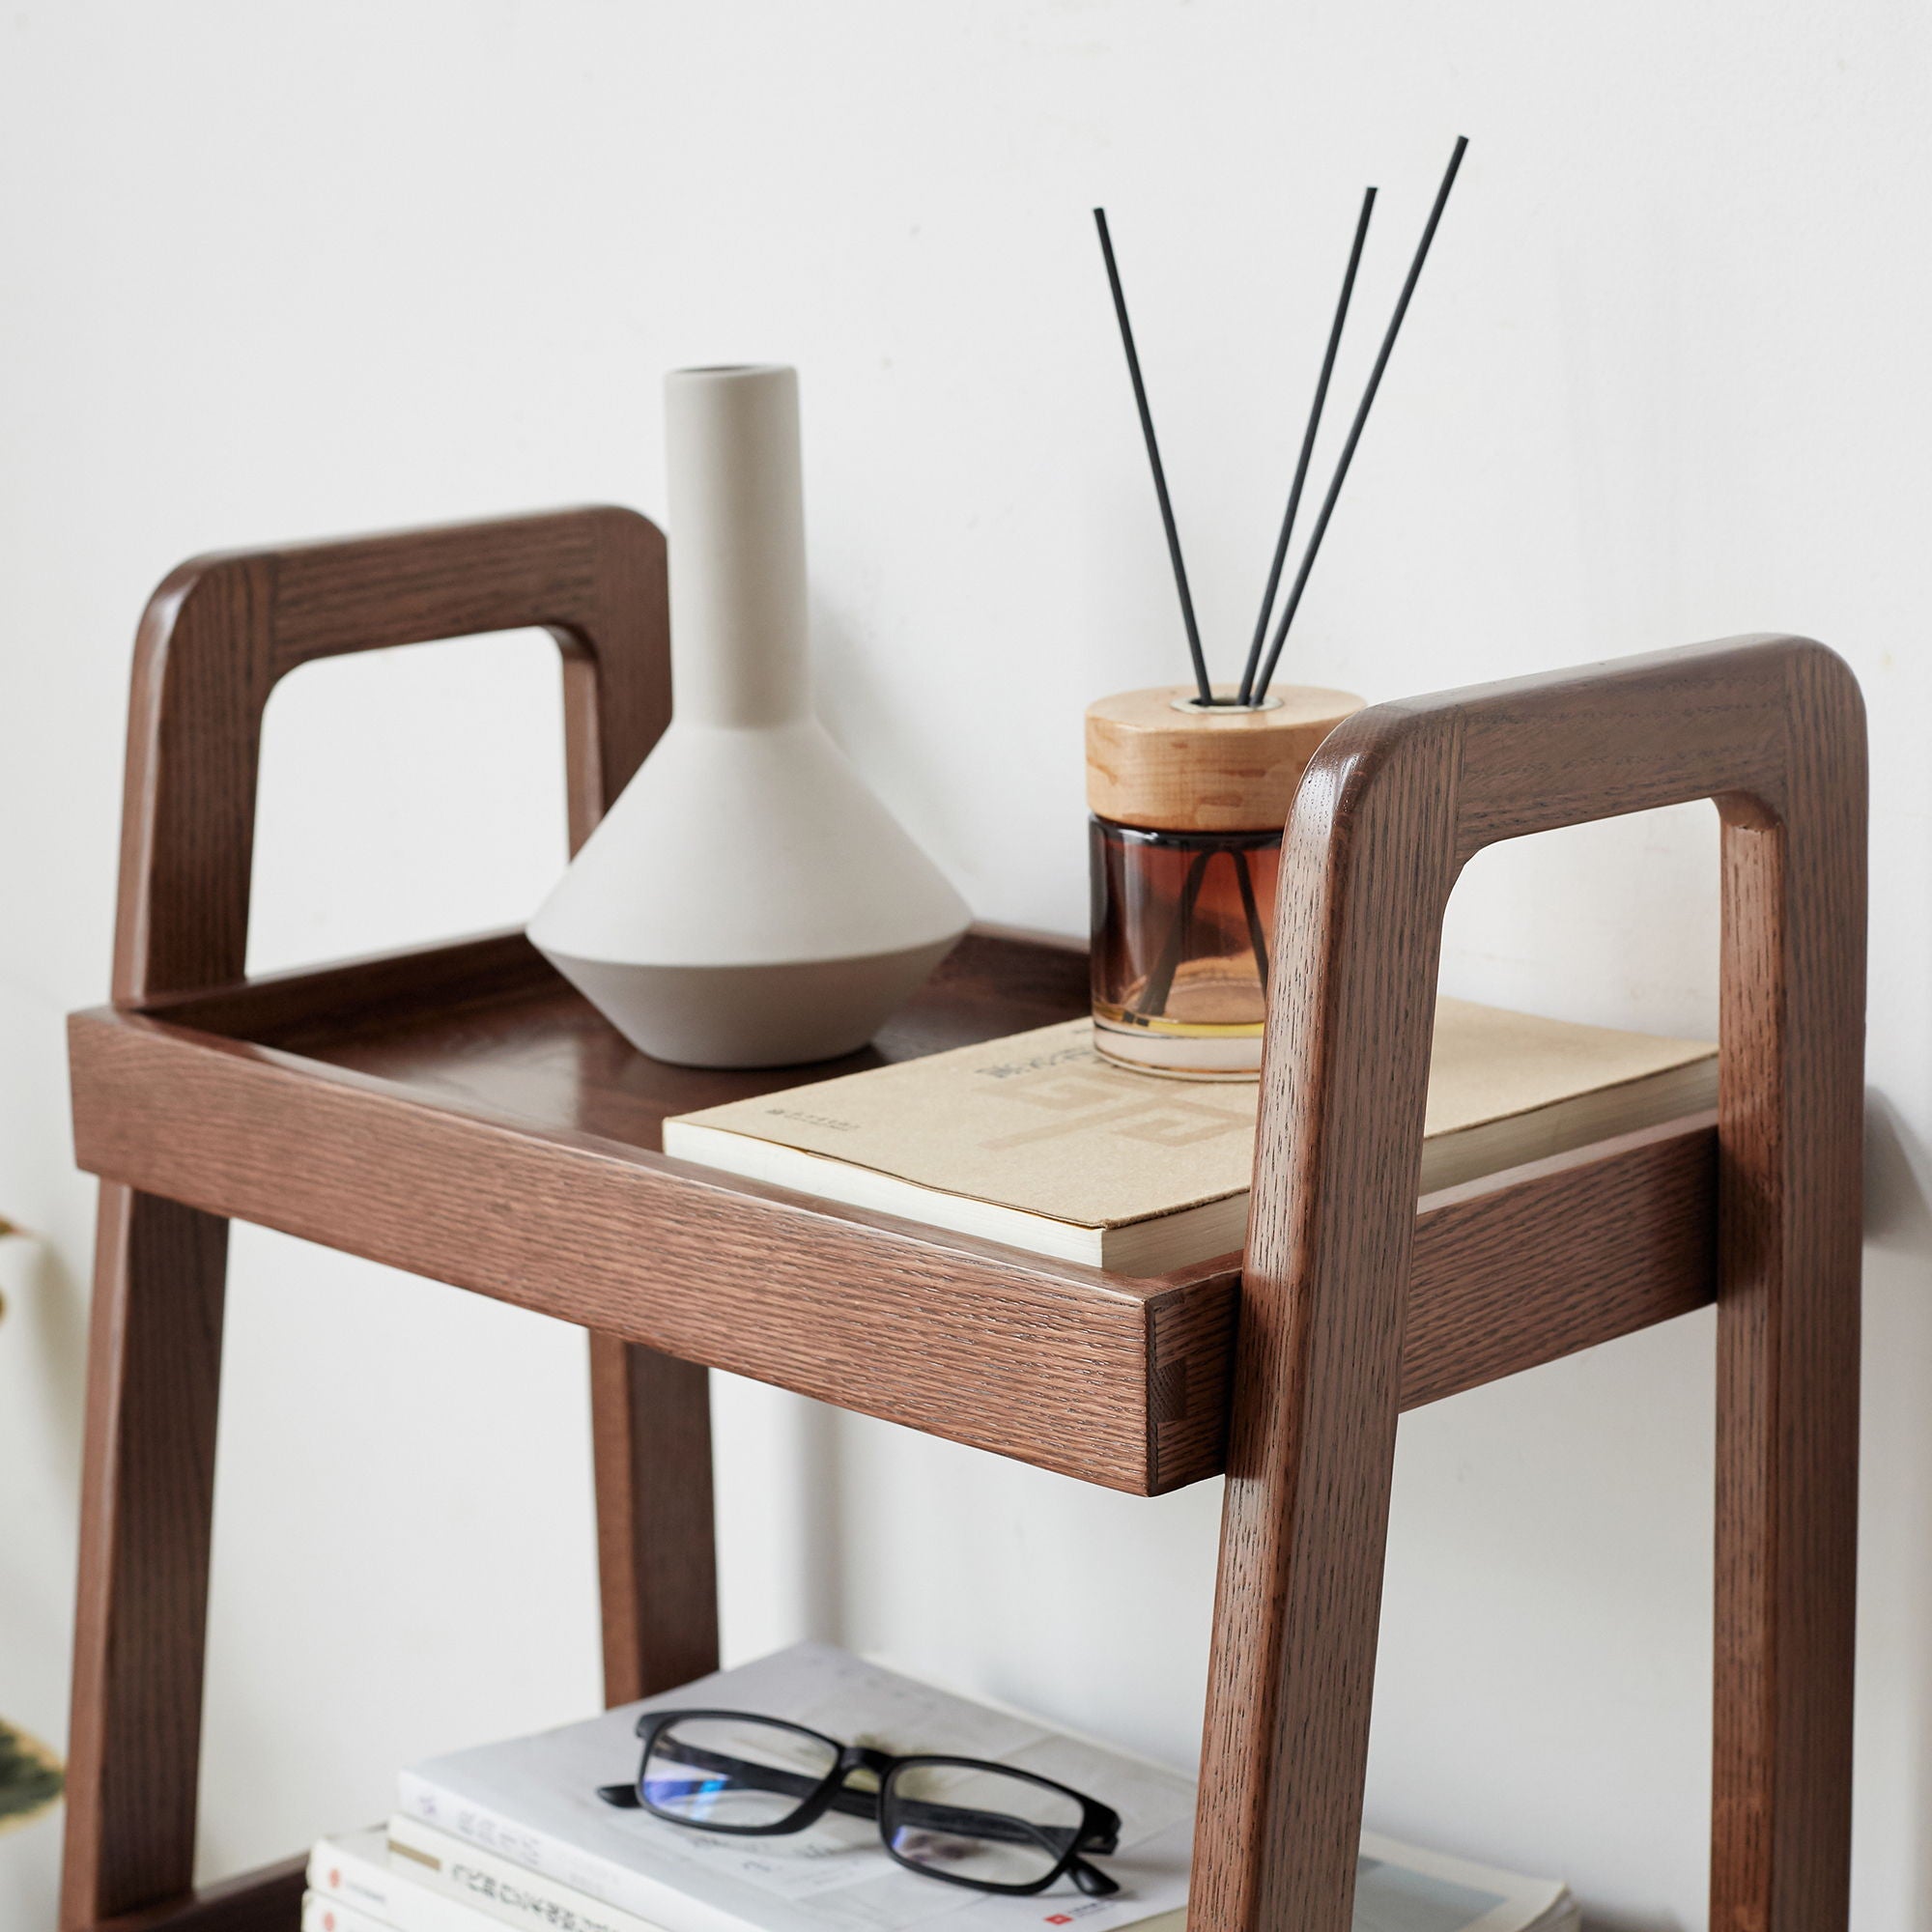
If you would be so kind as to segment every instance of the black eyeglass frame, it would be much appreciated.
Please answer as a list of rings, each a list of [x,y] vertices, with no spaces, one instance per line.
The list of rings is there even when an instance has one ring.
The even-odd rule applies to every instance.
[[[877,1821],[883,1849],[898,1863],[919,1875],[979,1891],[1010,1895],[1037,1895],[1067,1876],[1089,1897],[1114,1896],[1119,1883],[1088,1861],[1084,1854],[1110,1855],[1117,1851],[1122,1819],[1112,1808],[1062,1783],[1009,1765],[952,1754],[894,1755],[868,1747],[849,1745],[792,1721],[742,1711],[694,1708],[644,1713],[635,1727],[642,1747],[638,1776],[632,1784],[599,1786],[597,1795],[609,1804],[643,1810],[669,1823],[722,1834],[754,1836],[788,1835],[808,1829],[830,1810]],[[894,1784],[900,1772],[932,1767],[977,1770],[1023,1781],[1069,1799],[1081,1807],[1081,1822],[1043,1878],[1022,1884],[1001,1884],[945,1871],[904,1857],[892,1843],[895,1823],[944,1830],[949,1815],[962,1835],[991,1836],[982,1827],[994,1814],[894,1796]],[[646,1772],[659,1735],[676,1722],[694,1719],[747,1720],[794,1733],[833,1751],[836,1759],[825,1776],[814,1781],[805,1774],[730,1759],[733,1770],[757,1772],[779,1792],[798,1791],[802,1802],[794,1812],[771,1825],[729,1825],[693,1820],[654,1804],[645,1793]],[[1052,1852],[1059,1833],[1001,1815],[1001,1822],[1018,1828]],[[877,1791],[848,1788],[847,1779],[864,1770],[878,1779]],[[956,1822],[971,1818],[980,1829]]]

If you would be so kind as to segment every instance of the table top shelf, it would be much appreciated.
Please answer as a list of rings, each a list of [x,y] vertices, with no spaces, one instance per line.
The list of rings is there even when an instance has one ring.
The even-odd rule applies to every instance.
[[[664,1157],[661,1125],[667,1115],[1051,1024],[1085,1010],[1086,956],[1077,947],[979,929],[863,1054],[798,1068],[718,1071],[668,1066],[634,1050],[515,932],[77,1014],[72,1022],[77,1151],[90,1171],[205,1209],[268,1226],[1111,1488],[1154,1494],[1213,1475],[1223,1466],[1238,1255],[1147,1278],[1116,1274],[792,1193]],[[1410,1406],[1683,1311],[1712,1297],[1713,1143],[1709,1119],[1690,1119],[1446,1190],[1419,1204],[1406,1403]]]

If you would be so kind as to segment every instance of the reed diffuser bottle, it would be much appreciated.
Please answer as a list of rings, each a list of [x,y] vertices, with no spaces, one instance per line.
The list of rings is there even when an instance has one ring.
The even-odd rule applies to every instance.
[[[1215,687],[1210,678],[1106,212],[1094,209],[1094,220],[1175,582],[1194,678],[1193,685],[1122,693],[1089,707],[1086,735],[1092,878],[1092,986],[1095,1047],[1106,1057],[1152,1072],[1194,1078],[1254,1078],[1260,1067],[1280,849],[1289,810],[1308,761],[1331,729],[1363,700],[1335,690],[1270,686],[1467,145],[1458,138],[1295,572],[1284,575],[1377,195],[1372,186],[1364,194],[1248,652],[1237,686]]]
[[[1092,895],[1092,984],[1095,1047],[1106,1057],[1148,1071],[1193,1078],[1253,1078],[1259,1071],[1281,838],[1294,792],[1309,759],[1332,727],[1363,701],[1340,691],[1290,687],[1248,708],[1227,701],[1205,708],[1190,686],[1127,692],[1094,702],[1086,715]]]

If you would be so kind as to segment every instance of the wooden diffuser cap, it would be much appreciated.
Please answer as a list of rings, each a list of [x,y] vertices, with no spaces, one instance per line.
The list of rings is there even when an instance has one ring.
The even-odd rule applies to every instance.
[[[1122,693],[1096,700],[1086,713],[1087,797],[1091,811],[1102,818],[1143,829],[1182,832],[1249,832],[1282,828],[1306,765],[1319,746],[1341,720],[1362,707],[1364,699],[1343,691],[1298,687],[1279,689],[1266,709],[1181,709],[1194,695],[1192,686],[1177,686]]]

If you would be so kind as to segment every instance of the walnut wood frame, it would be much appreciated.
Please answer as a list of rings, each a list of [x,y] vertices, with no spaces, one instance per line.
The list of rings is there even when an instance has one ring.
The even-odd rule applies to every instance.
[[[562,652],[570,839],[579,845],[669,722],[668,603],[662,533],[634,512],[601,508],[194,560],[173,573],[150,600],[135,644],[113,984],[116,1006],[130,1009],[243,978],[262,720],[270,692],[287,672],[321,658],[511,628],[545,627]],[[227,1228],[226,1220],[111,1179],[101,1189],[92,1323],[62,1916],[65,1926],[86,1925],[188,1892],[192,1876],[208,1567]],[[717,1662],[708,1395],[703,1369],[595,1332],[590,1356],[606,1692],[616,1703],[687,1680]]]
[[[1284,861],[1252,1222],[1244,1274],[1191,1918],[1197,1932],[1348,1932],[1361,1806],[1441,919],[1460,867],[1488,843],[1707,796],[1722,816],[1716,1686],[1710,1924],[1735,1932],[1820,1932],[1844,1925],[1848,1892],[1861,1236],[1866,781],[1862,700],[1840,659],[1804,639],[1745,639],[1378,707],[1341,724],[1312,763],[1292,816]]]
[[[1395,1412],[1721,1299],[1714,1925],[1775,1932],[1843,1925],[1848,1823],[1863,890],[1863,750],[1857,688],[1832,654],[1797,639],[1744,640],[1376,709],[1341,727],[1315,761],[1290,825],[1250,1253],[1146,1281],[1070,1265],[682,1166],[657,1151],[659,1119],[742,1089],[630,1056],[516,934],[253,980],[242,978],[261,710],[280,674],[318,656],[538,624],[563,648],[573,843],[582,838],[664,727],[669,705],[662,538],[631,512],[598,509],[198,561],[156,593],[138,640],[113,1005],[72,1021],[77,1152],[104,1183],[92,1346],[64,1922],[69,1932],[287,1932],[299,1869],[190,1891],[226,1218],[254,1219],[589,1326],[607,1693],[616,1702],[700,1673],[717,1654],[705,1365],[726,1367],[1098,1483],[1152,1493],[1230,1468],[1193,1907],[1197,1932],[1341,1932],[1350,1918]],[[1704,795],[1724,813],[1721,1115],[1684,1120],[1415,1200],[1440,913],[1461,864],[1493,839]],[[879,1042],[888,1058],[996,1036],[1081,1009],[1084,959],[1013,934],[977,933]],[[514,1065],[559,1040],[572,1076],[560,1098],[491,1084],[493,1041]]]

